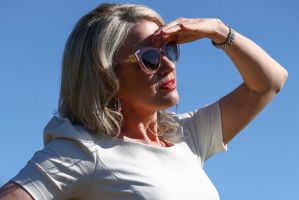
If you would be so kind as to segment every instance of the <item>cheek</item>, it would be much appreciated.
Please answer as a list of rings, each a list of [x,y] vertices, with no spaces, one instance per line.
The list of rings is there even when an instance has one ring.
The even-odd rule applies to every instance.
[[[133,76],[125,78],[123,78],[120,82],[120,91],[119,93],[121,98],[135,98],[133,99],[137,100],[136,98],[142,99],[145,98],[149,98],[149,96],[154,95],[155,95],[156,91],[155,88],[155,84],[153,80],[149,77],[142,75],[144,76]]]

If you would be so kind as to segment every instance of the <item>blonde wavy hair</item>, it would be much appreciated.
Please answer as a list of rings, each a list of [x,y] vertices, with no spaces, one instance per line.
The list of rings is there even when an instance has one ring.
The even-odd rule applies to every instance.
[[[151,9],[143,5],[127,4],[110,4],[106,3],[100,5],[80,19],[71,33],[66,43],[63,58],[61,80],[61,86],[58,110],[60,116],[67,118],[73,123],[81,125],[88,129],[91,133],[98,133],[116,136],[120,133],[120,129],[123,117],[119,111],[111,106],[111,102],[118,91],[119,87],[119,82],[114,70],[114,66],[118,51],[134,24],[141,20],[147,20],[155,22],[160,27],[164,25],[164,22],[160,15]],[[179,126],[169,113],[162,111],[158,111],[158,124],[161,135],[169,131],[172,132]]]

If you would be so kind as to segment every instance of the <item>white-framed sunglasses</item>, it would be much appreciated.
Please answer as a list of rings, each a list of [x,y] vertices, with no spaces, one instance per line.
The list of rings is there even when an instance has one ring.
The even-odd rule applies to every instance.
[[[148,47],[141,49],[138,50],[134,53],[130,55],[129,56],[124,62],[126,63],[130,62],[131,63],[138,62],[143,71],[144,71],[148,74],[152,74],[158,71],[159,68],[161,64],[161,62],[162,52],[170,61],[174,62],[177,62],[179,58],[179,46],[176,42],[172,41],[168,42],[160,48]]]

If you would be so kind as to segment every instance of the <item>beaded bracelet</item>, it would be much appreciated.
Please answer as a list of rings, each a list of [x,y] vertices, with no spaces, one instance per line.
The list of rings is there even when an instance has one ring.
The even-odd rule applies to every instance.
[[[234,40],[235,35],[235,31],[228,25],[225,25],[229,28],[229,32],[227,37],[225,41],[225,42],[219,44],[214,42],[212,39],[212,42],[213,46],[217,48],[222,49],[226,48],[232,45]]]

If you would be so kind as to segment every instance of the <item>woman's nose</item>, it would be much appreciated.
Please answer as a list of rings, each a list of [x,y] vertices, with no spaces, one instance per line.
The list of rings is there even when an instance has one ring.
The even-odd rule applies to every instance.
[[[158,71],[159,75],[163,76],[167,75],[167,74],[172,72],[175,71],[176,67],[175,68],[175,63],[171,61],[164,55],[161,58],[161,65]]]

